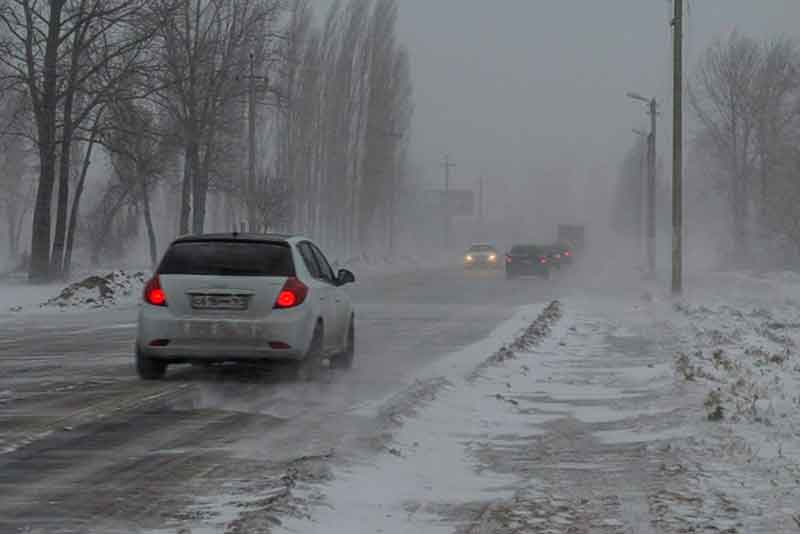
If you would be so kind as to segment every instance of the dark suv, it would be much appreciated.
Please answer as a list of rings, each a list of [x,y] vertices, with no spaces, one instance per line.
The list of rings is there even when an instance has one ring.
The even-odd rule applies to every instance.
[[[538,245],[528,244],[514,245],[506,256],[505,262],[506,270],[506,278],[511,279],[523,276],[536,276],[544,278],[548,278],[550,273],[551,260],[547,248]]]

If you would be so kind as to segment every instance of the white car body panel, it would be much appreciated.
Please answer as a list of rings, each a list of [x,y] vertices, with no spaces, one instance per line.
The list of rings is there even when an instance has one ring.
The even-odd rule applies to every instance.
[[[172,362],[285,359],[302,359],[307,355],[317,321],[322,321],[324,334],[324,352],[330,356],[346,349],[347,334],[353,314],[352,303],[342,288],[311,276],[295,245],[308,239],[297,237],[284,239],[291,248],[296,278],[308,287],[307,297],[300,305],[287,309],[273,309],[275,301],[287,278],[266,276],[225,276],[165,274],[158,277],[166,296],[166,306],[155,306],[143,301],[138,314],[137,347],[143,356]],[[192,296],[199,295],[234,295],[235,299],[248,299],[247,310],[217,310],[193,309]],[[276,348],[269,346],[271,342],[285,343],[290,348]]]

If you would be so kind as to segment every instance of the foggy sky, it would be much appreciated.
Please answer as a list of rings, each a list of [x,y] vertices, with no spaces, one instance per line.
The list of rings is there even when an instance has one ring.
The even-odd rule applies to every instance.
[[[567,175],[576,190],[585,180],[597,186],[614,180],[619,161],[633,141],[632,127],[647,128],[644,107],[624,96],[630,90],[658,98],[665,112],[659,134],[659,154],[669,161],[671,150],[671,130],[667,121],[671,116],[671,2],[665,0],[398,0],[400,11],[399,34],[410,50],[415,91],[414,155],[429,182],[439,184],[443,182],[442,155],[448,151],[457,165],[453,170],[453,182],[472,188],[482,170],[495,182],[491,190],[516,192],[523,181],[547,181]],[[726,35],[735,28],[757,38],[783,34],[799,37],[800,0],[690,0],[685,28],[687,71],[714,37]],[[496,212],[508,205],[508,199],[490,198],[490,209]],[[329,3],[319,0],[320,11]]]

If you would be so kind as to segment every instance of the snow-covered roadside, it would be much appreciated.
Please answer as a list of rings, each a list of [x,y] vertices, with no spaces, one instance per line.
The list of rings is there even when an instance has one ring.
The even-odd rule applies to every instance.
[[[789,533],[800,529],[800,388],[800,361],[794,361],[796,334],[800,333],[800,307],[793,299],[775,301],[775,294],[800,294],[787,278],[738,277],[734,292],[726,274],[707,279],[707,287],[678,302],[648,292],[641,299],[582,296],[563,299],[563,317],[534,345],[486,350],[495,337],[445,360],[418,382],[408,397],[418,402],[407,404],[402,396],[386,400],[378,411],[392,427],[392,438],[379,458],[339,467],[331,481],[297,485],[295,495],[306,491],[314,505],[308,518],[288,517],[276,532],[294,533],[381,532],[581,533],[668,532]]]
[[[98,273],[76,279],[69,284],[60,283],[33,285],[20,281],[0,283],[0,315],[11,314],[15,315],[53,311],[82,311],[110,309],[133,305],[139,301],[146,276],[144,272],[137,271],[120,270]]]
[[[674,306],[679,317],[675,321],[684,334],[683,349],[675,355],[675,366],[679,379],[703,393],[703,416],[707,419],[698,440],[688,445],[686,452],[694,460],[703,492],[725,494],[732,508],[743,511],[743,532],[799,532],[800,528],[800,350],[800,277],[792,273],[754,276],[726,272],[709,281],[705,288],[690,295]]]

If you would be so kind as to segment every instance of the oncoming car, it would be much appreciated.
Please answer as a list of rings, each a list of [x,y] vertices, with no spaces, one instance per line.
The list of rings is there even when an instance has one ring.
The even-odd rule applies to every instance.
[[[207,234],[178,238],[169,246],[153,276],[146,284],[139,313],[136,346],[136,366],[139,376],[144,379],[163,378],[168,365],[178,363],[218,363],[230,361],[292,360],[298,379],[310,379],[326,357],[336,366],[350,367],[354,356],[355,330],[353,305],[341,287],[356,280],[351,272],[344,269],[335,274],[321,250],[308,239],[297,236],[246,234]]]
[[[499,263],[497,250],[490,244],[479,243],[471,245],[464,256],[464,264],[465,268],[470,269],[482,268],[482,269],[498,267]]]

